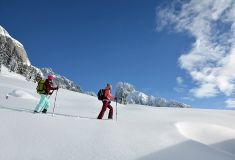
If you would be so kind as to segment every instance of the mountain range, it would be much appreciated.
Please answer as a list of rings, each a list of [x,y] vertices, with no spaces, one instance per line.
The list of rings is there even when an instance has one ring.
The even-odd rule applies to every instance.
[[[23,75],[29,81],[34,81],[35,83],[39,80],[43,78],[45,79],[49,74],[56,76],[55,83],[61,88],[67,89],[72,91],[84,93],[92,96],[96,96],[96,93],[92,92],[86,92],[82,91],[81,87],[74,82],[65,77],[58,74],[53,71],[52,68],[38,68],[32,65],[25,50],[23,45],[18,41],[12,37],[10,35],[1,25],[0,27],[0,72],[1,70],[1,65],[5,66],[11,71]],[[166,99],[159,97],[149,96],[142,92],[136,90],[131,84],[123,82],[119,82],[116,86],[116,96],[119,97],[119,102],[124,104],[127,103],[137,104],[144,105],[159,107],[174,107],[187,108],[191,106],[185,104],[175,101],[167,101]]]
[[[9,70],[20,74],[26,77],[27,80],[36,82],[40,79],[45,78],[50,74],[56,76],[55,83],[61,87],[59,88],[62,88],[78,92],[82,92],[80,86],[76,84],[72,81],[63,76],[60,75],[56,73],[50,68],[38,68],[34,66],[32,66],[24,47],[21,43],[12,37],[10,35],[1,25],[0,27],[0,64],[2,64],[6,66]]]

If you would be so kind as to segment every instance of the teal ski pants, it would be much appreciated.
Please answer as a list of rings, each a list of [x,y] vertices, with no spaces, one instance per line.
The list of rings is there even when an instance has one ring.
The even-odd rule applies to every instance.
[[[39,112],[43,109],[49,110],[48,109],[50,106],[50,102],[48,98],[47,99],[47,95],[41,95],[41,96],[40,100],[35,109],[36,112]]]

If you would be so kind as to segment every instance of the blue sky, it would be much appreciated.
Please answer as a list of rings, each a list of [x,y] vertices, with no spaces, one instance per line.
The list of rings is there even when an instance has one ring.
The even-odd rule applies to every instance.
[[[235,104],[233,98],[235,77],[225,76],[222,71],[215,74],[204,74],[209,62],[214,66],[221,64],[215,59],[212,60],[207,57],[216,57],[216,54],[206,56],[204,55],[206,49],[217,53],[216,46],[228,46],[232,44],[223,44],[215,36],[216,45],[206,38],[208,32],[217,33],[214,29],[223,28],[223,30],[219,30],[226,39],[229,28],[234,21],[228,18],[228,22],[222,22],[218,20],[224,15],[218,13],[220,4],[213,3],[215,10],[214,15],[207,15],[206,9],[200,10],[201,6],[207,6],[207,4],[199,4],[199,10],[194,10],[197,0],[189,1],[182,3],[176,3],[172,0],[89,0],[77,1],[73,0],[63,1],[32,1],[28,0],[18,1],[14,1],[0,0],[0,23],[11,35],[23,44],[33,65],[39,67],[50,67],[56,72],[63,75],[79,84],[83,89],[96,92],[108,82],[115,85],[119,81],[128,82],[134,85],[136,89],[144,92],[150,95],[164,97],[168,99],[174,99],[201,108],[223,108],[227,105],[233,106]],[[197,30],[194,21],[198,12],[206,16],[219,16],[216,20],[213,19],[209,22],[213,23],[218,21],[217,25],[206,33],[201,30]],[[216,68],[209,68],[208,73],[214,73]],[[213,47],[209,48],[202,46],[203,42]],[[221,8],[227,11],[229,8],[224,5]],[[198,27],[203,27],[204,21],[202,21]],[[234,48],[223,47],[229,51]],[[186,6],[186,10],[182,10],[181,6]],[[222,56],[226,59],[226,55],[233,55],[229,53]],[[231,5],[229,1],[225,4]],[[210,81],[210,77],[215,78]],[[194,57],[199,59],[197,62]],[[177,7],[169,8],[176,5]],[[197,58],[203,56],[203,58]]]

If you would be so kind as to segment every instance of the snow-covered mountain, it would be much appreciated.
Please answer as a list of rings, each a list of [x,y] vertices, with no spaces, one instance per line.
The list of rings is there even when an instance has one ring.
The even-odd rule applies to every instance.
[[[8,64],[15,63],[11,61],[17,61],[18,63],[22,63],[22,64],[30,66],[30,64],[31,64],[29,60],[26,52],[23,45],[18,41],[10,36],[8,32],[0,25],[0,47],[1,63],[6,64],[6,66],[10,65]]]
[[[97,93],[96,93],[92,91],[86,91],[83,93],[91,96],[96,97],[97,97]]]
[[[55,82],[62,88],[78,92],[81,92],[81,88],[72,81],[63,76],[57,74],[50,69],[44,68],[40,69],[31,65],[30,61],[25,50],[23,45],[18,41],[10,36],[10,35],[1,25],[0,27],[0,72],[2,67],[2,65],[6,66],[10,71],[15,72],[24,76],[27,80],[36,82],[37,81],[42,78],[46,78],[48,74],[52,74],[57,76],[56,77]]]
[[[39,69],[31,65],[30,61],[26,52],[23,45],[18,41],[12,37],[10,35],[1,25],[0,28],[0,70],[1,72],[2,65],[6,66],[10,71],[15,72],[22,75],[26,77],[27,80],[30,80],[35,81],[41,77],[41,74]]]
[[[78,92],[82,92],[81,87],[72,81],[67,78],[56,73],[50,68],[44,68],[40,69],[36,67],[32,66],[23,45],[18,41],[10,36],[8,32],[1,26],[0,27],[0,72],[1,70],[1,65],[5,66],[11,71],[15,72],[24,76],[27,80],[35,82],[42,78],[46,78],[49,74],[56,75],[55,83],[62,88]],[[119,98],[119,102],[125,103],[136,104],[161,107],[189,107],[188,105],[174,101],[167,101],[166,99],[158,97],[149,96],[140,91],[136,91],[134,87],[130,84],[121,82],[117,84],[117,90],[116,94]],[[92,92],[84,92],[87,94],[92,96],[96,96],[96,93]]]
[[[49,75],[53,75],[56,76],[55,80],[54,80],[57,85],[61,88],[67,89],[72,91],[81,92],[82,92],[81,87],[77,85],[72,81],[63,76],[60,75],[55,73],[51,68],[42,68],[41,71],[44,78],[45,78]]]
[[[133,85],[130,84],[125,82],[118,82],[116,86],[116,96],[120,98],[117,100],[121,103],[138,104],[151,106],[162,107],[173,107],[184,108],[188,108],[192,106],[189,106],[189,105],[172,100],[173,101],[168,101],[164,98],[151,96],[147,95],[144,93],[136,90]]]

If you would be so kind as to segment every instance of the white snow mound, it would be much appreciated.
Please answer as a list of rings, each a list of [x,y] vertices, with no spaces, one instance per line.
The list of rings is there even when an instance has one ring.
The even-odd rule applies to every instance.
[[[208,123],[188,122],[179,122],[175,124],[176,127],[181,134],[187,138],[199,142],[203,144],[209,145],[215,148],[228,152],[232,154],[235,154],[235,141],[230,141],[235,139],[235,129],[233,129],[223,126]]]
[[[7,94],[14,97],[28,99],[36,100],[38,99],[29,93],[25,91],[17,89],[16,89],[11,92]]]

